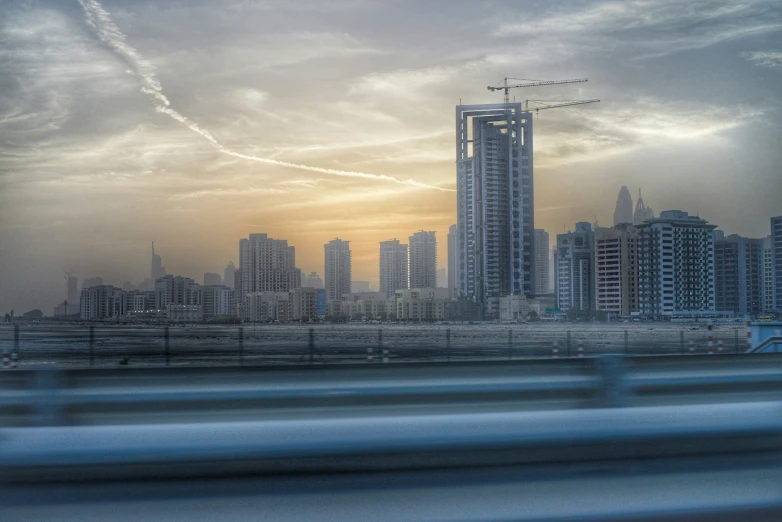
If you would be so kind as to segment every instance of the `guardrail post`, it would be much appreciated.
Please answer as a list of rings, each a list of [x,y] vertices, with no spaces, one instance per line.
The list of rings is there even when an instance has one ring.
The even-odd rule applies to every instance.
[[[167,325],[164,329],[164,336],[165,358],[165,365],[168,366],[170,365],[170,339],[169,328]]]
[[[95,342],[94,325],[90,325],[89,330],[89,365],[90,367],[94,366],[94,350]]]
[[[14,330],[13,349],[14,353],[19,354],[20,338],[20,329],[19,324],[14,324]]]
[[[598,405],[601,407],[613,408],[631,406],[632,400],[630,394],[633,390],[628,387],[625,377],[626,370],[624,357],[620,355],[604,355],[596,359],[599,373],[601,377],[601,389],[598,394]]]
[[[34,403],[34,413],[33,422],[38,426],[56,426],[62,424],[63,411],[58,390],[62,387],[62,383],[64,379],[64,373],[58,370],[40,370],[35,372],[35,383],[38,394]]]
[[[508,359],[511,360],[513,355],[512,350],[512,344],[513,340],[512,335],[512,329],[508,329]]]
[[[571,357],[571,333],[569,329],[567,332],[566,347],[567,345],[567,358]]]
[[[308,344],[309,356],[309,362],[311,365],[314,364],[314,353],[315,349],[314,340],[314,328],[310,328],[309,331],[309,340]]]
[[[238,330],[239,338],[238,337],[239,349],[239,365],[243,367],[244,361],[244,337],[243,328],[241,325]]]
[[[625,330],[624,333],[624,347],[625,355],[629,354],[629,334],[627,330]]]
[[[447,361],[450,361],[451,357],[451,333],[450,328],[446,328],[446,353]]]

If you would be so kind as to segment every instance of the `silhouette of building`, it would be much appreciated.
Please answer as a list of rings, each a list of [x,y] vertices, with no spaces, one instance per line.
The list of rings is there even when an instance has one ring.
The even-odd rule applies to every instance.
[[[633,204],[631,195],[629,189],[623,185],[618,194],[616,205],[613,217],[613,224],[616,225],[622,223],[634,224]]]
[[[76,304],[79,298],[78,287],[78,280],[76,276],[68,275],[66,283],[66,292],[67,300],[69,304]]]
[[[639,197],[636,204],[635,211],[633,217],[633,224],[638,225],[649,219],[653,219],[655,216],[652,208],[645,206],[643,199],[641,195],[641,190],[639,187]]]
[[[95,277],[91,278],[84,278],[82,285],[82,289],[89,288],[95,286],[99,286],[104,285],[104,281],[102,277]]]
[[[434,231],[419,231],[409,237],[409,288],[437,288],[437,243]]]
[[[379,292],[383,294],[389,300],[394,298],[396,290],[403,289],[407,289],[409,284],[408,263],[408,245],[400,243],[397,239],[380,242],[379,267]]]
[[[188,305],[193,306],[201,304],[200,285],[190,278],[180,276],[166,275],[155,280],[155,287],[156,309],[161,310],[165,310],[171,305]]]
[[[312,288],[319,289],[324,289],[324,283],[322,277],[316,272],[312,272],[307,275],[302,275],[302,287]]]
[[[203,281],[205,286],[222,286],[222,279],[220,275],[216,273],[205,273]]]
[[[150,277],[153,281],[160,277],[166,276],[166,271],[164,266],[162,266],[162,259],[160,255],[155,254],[154,246],[154,242],[153,240],[152,245],[151,264]]]
[[[324,245],[325,285],[327,301],[333,301],[341,300],[343,295],[351,294],[352,263],[351,258],[350,242],[337,238]]]
[[[469,298],[485,306],[489,317],[497,317],[499,313],[499,298],[510,294],[529,295],[534,292],[534,229],[532,113],[522,111],[521,103],[461,105],[456,107],[457,141],[457,170],[458,296]]]
[[[223,279],[222,284],[232,289],[234,288],[234,273],[236,272],[236,268],[232,261],[230,261],[226,267],[223,272]]]

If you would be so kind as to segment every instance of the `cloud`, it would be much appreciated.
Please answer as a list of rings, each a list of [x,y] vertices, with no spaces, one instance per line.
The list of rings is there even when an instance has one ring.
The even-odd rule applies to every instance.
[[[782,66],[782,51],[755,51],[753,52],[745,52],[741,53],[741,57],[754,64],[761,67],[773,68]]]
[[[79,0],[87,17],[87,23],[95,29],[100,40],[108,46],[131,68],[129,72],[138,78],[142,86],[141,91],[154,99],[156,111],[169,116],[203,137],[222,153],[238,158],[256,162],[344,177],[350,177],[383,181],[414,186],[421,188],[448,191],[452,190],[431,185],[411,179],[398,179],[391,176],[310,166],[266,158],[238,152],[227,148],[217,141],[207,129],[170,107],[170,100],[163,94],[162,87],[155,74],[155,68],[151,63],[142,58],[138,51],[126,43],[126,37],[114,23],[109,14],[96,0]]]

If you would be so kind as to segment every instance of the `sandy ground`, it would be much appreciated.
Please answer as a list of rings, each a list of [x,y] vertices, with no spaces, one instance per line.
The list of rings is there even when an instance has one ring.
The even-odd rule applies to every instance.
[[[560,356],[576,355],[579,341],[583,341],[585,355],[624,353],[639,355],[669,354],[689,351],[689,341],[693,342],[696,353],[706,353],[708,332],[705,324],[635,323],[604,324],[574,323],[533,323],[521,325],[482,324],[478,325],[400,325],[396,324],[374,325],[357,324],[337,325],[245,325],[241,328],[242,343],[239,326],[172,326],[169,330],[169,361],[171,365],[240,364],[285,364],[309,363],[311,351],[315,362],[336,363],[366,363],[367,348],[373,347],[375,359],[380,357],[378,347],[386,343],[392,362],[435,360],[462,360],[498,358],[552,357],[552,343],[559,342]],[[89,327],[85,325],[53,324],[40,323],[36,325],[23,325],[20,330],[20,366],[52,366],[75,367],[89,365]],[[164,328],[155,326],[95,325],[93,363],[98,366],[116,366],[125,358],[129,365],[160,365],[166,362]],[[726,352],[742,351],[745,333],[742,323],[715,324],[713,333],[715,350],[720,339]],[[13,348],[13,330],[4,324],[0,329],[0,351]],[[313,342],[310,351],[310,334]]]

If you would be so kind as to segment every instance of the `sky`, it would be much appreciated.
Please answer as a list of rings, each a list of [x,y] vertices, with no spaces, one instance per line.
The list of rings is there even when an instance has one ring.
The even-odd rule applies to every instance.
[[[534,119],[535,226],[556,235],[584,220],[610,226],[617,194],[623,184],[656,210],[681,209],[705,218],[727,232],[762,238],[769,233],[769,217],[782,214],[782,5],[777,1],[452,1],[415,2],[228,0],[224,1],[0,0],[0,312],[38,308],[48,314],[65,296],[65,271],[119,285],[148,277],[152,239],[169,272],[201,281],[205,272],[219,272],[237,258],[239,238],[262,232],[296,246],[297,265],[305,272],[323,272],[323,245],[335,236],[352,242],[354,280],[378,281],[378,241],[396,238],[404,241],[418,229],[437,231],[440,266],[446,266],[446,231],[455,221],[455,105],[500,102],[503,94],[485,89],[507,77],[547,80],[587,77],[588,83],[512,90],[515,101],[601,99],[600,103],[542,111]]]

